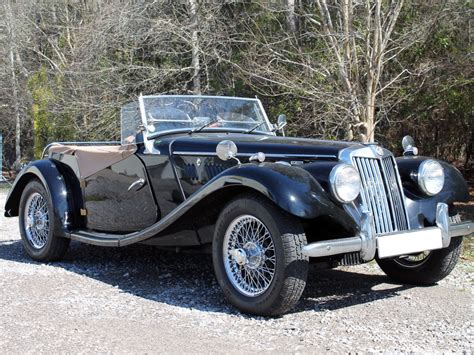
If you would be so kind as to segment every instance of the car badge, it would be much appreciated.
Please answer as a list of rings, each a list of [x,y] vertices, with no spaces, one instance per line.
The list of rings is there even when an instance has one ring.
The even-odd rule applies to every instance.
[[[375,146],[375,148],[374,149],[376,154],[380,156],[383,156],[384,153],[383,148],[382,148],[379,146]]]

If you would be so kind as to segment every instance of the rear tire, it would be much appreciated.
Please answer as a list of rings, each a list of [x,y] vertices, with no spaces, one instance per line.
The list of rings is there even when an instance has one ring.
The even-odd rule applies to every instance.
[[[26,186],[20,198],[19,217],[19,224],[22,243],[27,254],[34,260],[46,262],[59,260],[64,256],[71,240],[54,235],[54,231],[57,223],[58,223],[54,215],[54,209],[51,198],[42,183],[37,180],[31,180]]]
[[[213,260],[216,277],[226,297],[232,305],[247,313],[269,316],[278,316],[291,310],[298,302],[305,287],[308,269],[308,258],[302,254],[302,248],[306,243],[306,238],[300,221],[277,207],[265,198],[248,195],[244,195],[233,200],[222,210],[217,222],[213,242]]]
[[[454,268],[459,258],[462,248],[462,237],[451,238],[450,245],[446,248],[432,251],[419,260],[413,257],[386,259],[376,259],[377,263],[388,276],[395,281],[406,284],[421,285],[432,285],[446,277]]]

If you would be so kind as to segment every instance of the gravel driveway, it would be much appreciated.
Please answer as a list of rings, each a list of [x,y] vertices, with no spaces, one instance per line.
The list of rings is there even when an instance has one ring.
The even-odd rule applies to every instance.
[[[6,189],[0,189],[0,347],[2,353],[35,352],[174,352],[251,352],[255,351],[302,352],[328,352],[343,353],[360,351],[419,352],[474,352],[473,284],[474,263],[461,262],[449,277],[433,287],[412,287],[391,283],[374,264],[326,271],[312,270],[302,301],[294,312],[278,319],[245,316],[228,306],[214,278],[210,256],[169,253],[139,244],[115,250],[73,243],[64,262],[45,264],[33,262],[22,252],[17,218],[3,218]]]

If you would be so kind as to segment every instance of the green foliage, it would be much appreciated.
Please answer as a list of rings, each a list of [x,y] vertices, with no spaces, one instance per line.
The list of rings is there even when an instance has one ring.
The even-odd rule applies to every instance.
[[[52,97],[52,92],[49,87],[47,77],[46,70],[42,67],[38,72],[32,75],[28,81],[28,85],[33,101],[31,108],[31,115],[33,119],[34,143],[34,155],[37,160],[41,156],[42,150],[46,143],[50,138],[52,127],[48,110],[48,104]]]
[[[33,120],[33,152],[36,159],[40,158],[45,145],[52,141],[61,141],[70,140],[73,135],[73,128],[70,116],[64,113],[55,114],[51,113],[50,108],[51,103],[55,98],[55,93],[48,78],[45,68],[41,67],[37,72],[30,76],[27,85],[32,98],[32,103],[30,113]],[[55,80],[55,83],[58,84],[59,80]]]

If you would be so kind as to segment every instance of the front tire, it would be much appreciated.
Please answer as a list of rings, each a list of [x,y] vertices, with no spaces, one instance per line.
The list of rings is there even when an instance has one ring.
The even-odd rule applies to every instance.
[[[428,285],[432,285],[449,275],[457,263],[462,249],[462,237],[451,238],[450,245],[446,248],[418,254],[419,255],[388,259],[376,259],[377,263],[388,276],[395,281],[406,284],[420,285],[424,286]]]
[[[62,258],[66,252],[69,246],[70,240],[62,237],[55,236],[54,232],[57,222],[54,215],[53,204],[48,192],[42,184],[37,180],[31,180],[24,189],[20,200],[19,217],[19,224],[22,243],[27,254],[34,260],[46,262],[58,260]]]
[[[234,306],[247,313],[269,316],[277,316],[288,312],[297,304],[305,287],[308,269],[308,258],[302,254],[302,248],[306,243],[306,238],[301,224],[299,220],[278,208],[265,198],[245,195],[230,202],[221,213],[217,222],[213,242],[213,260],[216,277],[226,297]]]

